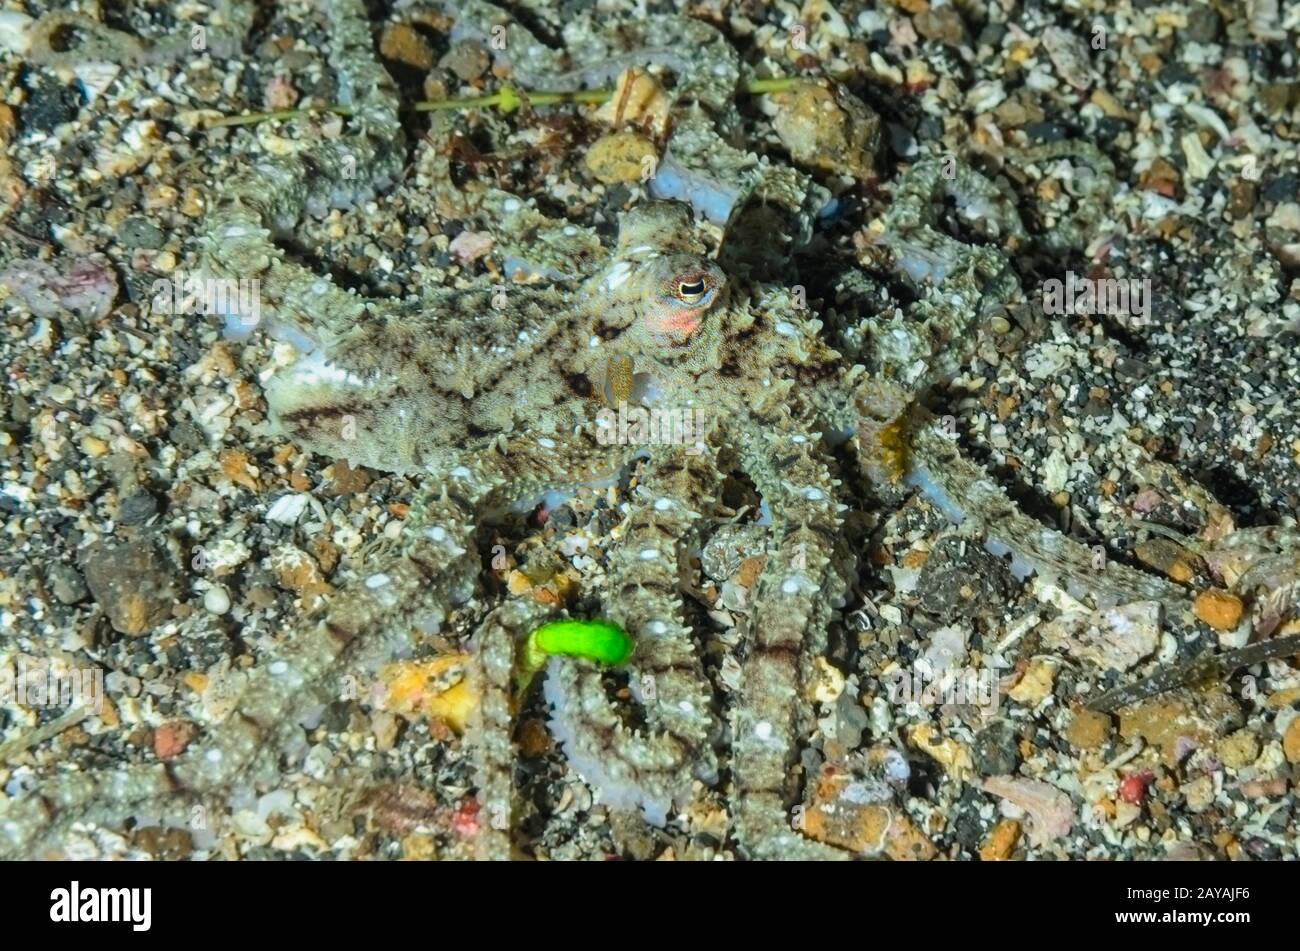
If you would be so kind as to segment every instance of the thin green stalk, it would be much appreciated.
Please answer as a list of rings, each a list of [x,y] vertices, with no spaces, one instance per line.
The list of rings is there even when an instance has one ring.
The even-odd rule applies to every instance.
[[[607,102],[614,92],[608,89],[565,92],[530,92],[505,85],[490,95],[415,102],[412,108],[417,112],[494,108],[503,114],[513,113],[526,104],[533,106],[545,106],[565,104],[597,104]],[[269,121],[298,118],[327,113],[349,116],[355,112],[350,106],[333,105],[304,109],[286,109],[217,118],[208,123],[207,128],[244,126]],[[755,80],[745,85],[745,93],[757,95],[786,90],[799,80],[793,78],[769,78]]]

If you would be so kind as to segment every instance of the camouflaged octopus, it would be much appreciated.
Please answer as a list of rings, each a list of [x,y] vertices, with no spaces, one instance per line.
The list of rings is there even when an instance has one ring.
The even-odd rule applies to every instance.
[[[171,763],[55,776],[36,793],[0,806],[0,839],[8,852],[36,854],[76,823],[111,823],[145,810],[164,819],[241,784],[272,788],[305,709],[331,698],[344,671],[373,666],[413,629],[433,631],[475,595],[483,565],[477,531],[511,507],[549,492],[616,478],[637,461],[641,466],[621,536],[609,551],[602,612],[635,638],[627,673],[636,713],[608,693],[601,669],[572,658],[552,658],[543,688],[566,759],[609,803],[660,825],[691,799],[693,784],[718,785],[722,751],[730,778],[730,835],[739,854],[752,858],[846,858],[846,853],[806,838],[792,825],[801,744],[813,728],[805,685],[848,596],[857,565],[843,535],[843,468],[830,449],[848,440],[861,477],[898,476],[892,440],[918,394],[957,370],[976,326],[1018,288],[1003,253],[957,241],[937,228],[932,203],[948,196],[1001,240],[1024,236],[1009,195],[965,167],[953,178],[920,161],[897,186],[880,242],[921,300],[908,312],[844,329],[836,343],[787,288],[728,271],[706,253],[685,203],[647,200],[624,214],[611,252],[583,228],[547,220],[527,203],[489,188],[448,189],[445,200],[462,217],[496,218],[501,234],[519,236],[513,268],[544,280],[501,287],[430,288],[408,301],[363,299],[286,257],[273,238],[307,215],[352,205],[397,181],[405,155],[396,94],[373,54],[369,24],[358,0],[332,0],[332,62],[351,113],[347,135],[287,158],[259,159],[221,188],[210,212],[204,251],[211,274],[260,278],[267,329],[302,352],[266,388],[274,419],[301,447],[383,470],[418,474],[421,486],[398,539],[316,618],[293,629],[249,671],[236,714]],[[524,86],[567,89],[614,75],[631,64],[672,69],[675,131],[653,195],[690,201],[702,217],[720,218],[732,242],[756,238],[737,223],[748,205],[786,209],[791,243],[803,241],[826,194],[799,171],[757,159],[728,143],[738,122],[733,101],[741,73],[734,51],[712,27],[690,20],[658,17],[616,33],[576,30],[567,55],[544,48],[489,4],[458,4],[457,30],[470,37],[507,23],[512,67]],[[737,697],[729,712],[719,707],[681,598],[691,554],[705,535],[729,470],[725,459],[749,476],[772,516],[766,562],[756,587]],[[510,856],[515,648],[545,613],[529,600],[507,600],[486,614],[475,636],[482,701],[469,736],[479,764],[477,793],[490,819],[478,845],[484,858]],[[621,445],[601,431],[601,409],[618,403],[703,411],[706,427],[694,445]]]

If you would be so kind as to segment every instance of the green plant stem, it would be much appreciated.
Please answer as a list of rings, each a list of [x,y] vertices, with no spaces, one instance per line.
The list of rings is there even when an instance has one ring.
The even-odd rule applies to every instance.
[[[465,97],[415,102],[412,107],[417,112],[495,108],[503,114],[515,112],[524,105],[543,106],[566,104],[597,104],[607,102],[614,92],[608,89],[567,92],[529,92],[506,85],[496,92],[485,96]],[[244,126],[269,121],[299,118],[326,113],[348,116],[355,114],[351,106],[331,105],[304,109],[287,109],[222,117],[207,123],[207,128]],[[799,80],[793,78],[767,78],[753,81],[745,85],[745,93],[757,95],[786,90]]]

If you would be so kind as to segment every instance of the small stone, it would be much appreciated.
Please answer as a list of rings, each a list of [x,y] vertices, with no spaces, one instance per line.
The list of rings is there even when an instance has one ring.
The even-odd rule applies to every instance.
[[[303,599],[304,606],[310,607],[333,590],[323,576],[316,560],[306,553],[290,545],[286,545],[272,552],[270,559],[270,566],[280,586],[295,593]]]
[[[1021,678],[1009,692],[1010,699],[1031,708],[1036,707],[1051,694],[1058,666],[1056,660],[1041,658],[1032,662]]]
[[[109,446],[104,440],[89,434],[83,434],[80,438],[81,448],[86,455],[94,458],[98,458],[107,454]]]
[[[908,733],[907,737],[910,744],[917,750],[937,761],[954,780],[961,782],[971,775],[974,768],[971,751],[963,744],[949,737],[942,737],[930,723],[920,723]]]
[[[1156,158],[1139,177],[1139,184],[1142,189],[1155,192],[1170,198],[1176,197],[1180,180],[1180,176],[1177,168],[1163,158]]]
[[[995,825],[979,851],[981,861],[1004,861],[1010,858],[1019,842],[1021,835],[1021,824],[1016,819],[1004,819]]]
[[[478,78],[490,66],[490,59],[482,43],[475,41],[461,41],[454,45],[438,62],[438,67],[450,70],[463,81],[468,82]]]
[[[158,511],[158,504],[156,498],[148,492],[143,490],[139,490],[130,494],[120,502],[118,509],[118,519],[123,525],[132,526],[138,526],[146,524]]]
[[[85,582],[80,572],[70,565],[56,564],[50,569],[47,579],[51,592],[59,602],[68,605],[76,604],[85,599],[88,593]]]
[[[1112,727],[1112,720],[1107,714],[1080,708],[1074,714],[1066,731],[1066,738],[1072,747],[1081,750],[1091,750],[1101,748],[1109,737]]]
[[[1038,630],[1045,646],[1066,652],[1105,669],[1128,670],[1157,649],[1160,639],[1161,605],[1154,601],[1141,601],[1090,612],[1070,612],[1040,626]]]
[[[267,108],[273,110],[281,110],[291,108],[298,100],[299,94],[290,77],[283,74],[276,74],[266,84],[263,96],[264,102]]]
[[[796,824],[812,839],[863,855],[885,854],[895,860],[929,860],[937,854],[935,846],[899,807],[891,801],[891,791],[886,785],[827,764],[810,787],[806,802],[796,817]]]
[[[920,830],[907,814],[900,811],[895,815],[886,839],[885,852],[892,861],[931,861],[939,852],[931,840]]]
[[[490,233],[466,230],[457,235],[451,242],[448,248],[449,253],[462,265],[466,265],[486,255],[490,252],[494,242]]]
[[[918,34],[927,39],[936,40],[950,46],[959,47],[965,42],[966,32],[964,23],[956,8],[950,5],[945,5],[920,12],[913,19],[913,24]]]
[[[1196,556],[1170,539],[1160,538],[1152,538],[1138,544],[1134,550],[1135,556],[1145,564],[1165,574],[1176,582],[1185,583],[1191,580],[1193,574],[1192,565]]]
[[[161,248],[166,239],[162,230],[145,218],[137,216],[133,216],[124,220],[117,231],[118,237],[125,246],[132,248],[140,248],[154,250]]]
[[[154,731],[153,740],[153,746],[155,754],[159,759],[164,761],[172,759],[184,752],[196,733],[195,727],[191,723],[184,721],[173,721],[160,726]]]
[[[1243,718],[1240,707],[1222,685],[1215,684],[1202,690],[1195,691],[1185,688],[1120,709],[1120,736],[1127,740],[1140,736],[1150,744],[1160,748],[1162,760],[1169,767],[1175,767],[1192,752],[1242,724]]]
[[[1249,217],[1252,213],[1256,204],[1258,191],[1255,183],[1241,178],[1235,178],[1232,183],[1229,190],[1229,197],[1226,208],[1229,215],[1235,220],[1242,220]]]
[[[995,776],[1015,773],[1021,762],[1015,728],[1007,720],[999,720],[977,733],[972,750],[973,761],[976,769],[981,776]]]
[[[1260,750],[1258,738],[1248,730],[1240,730],[1220,740],[1217,746],[1217,752],[1219,757],[1226,766],[1232,769],[1239,770],[1253,763],[1258,757]]]
[[[1258,91],[1259,101],[1267,112],[1276,115],[1288,111],[1296,102],[1300,101],[1300,84],[1289,82],[1261,84]]]
[[[241,450],[227,449],[222,451],[219,459],[223,475],[232,482],[255,492],[259,489],[255,471],[251,467],[250,460],[247,453]]]
[[[1208,589],[1197,594],[1193,606],[1196,617],[1214,629],[1221,631],[1230,631],[1235,629],[1240,622],[1243,611],[1242,600],[1235,595],[1221,589]]]
[[[874,175],[874,159],[881,143],[881,119],[870,107],[843,87],[810,81],[798,81],[789,89],[770,94],[771,105],[775,110],[772,127],[796,162],[822,170],[849,174],[858,179],[865,179]]]
[[[585,166],[592,176],[604,184],[627,183],[646,180],[653,175],[657,161],[657,152],[653,143],[643,136],[629,132],[619,132],[603,136],[591,145],[585,157]]]
[[[1203,812],[1212,805],[1215,797],[1214,783],[1210,776],[1202,776],[1190,782],[1183,784],[1182,790],[1188,810],[1195,813]]]
[[[80,106],[80,96],[73,85],[65,85],[56,78],[52,72],[41,70],[32,70],[27,73],[27,87],[26,100],[19,114],[22,135],[40,133],[52,137],[57,126],[75,119]]]
[[[1264,704],[1271,709],[1279,709],[1300,703],[1300,686],[1284,688],[1269,695]]]
[[[96,545],[87,554],[84,565],[87,584],[96,601],[103,607],[114,629],[130,636],[139,636],[147,633],[171,615],[176,596],[171,567],[151,541],[134,540],[116,545]]]
[[[434,66],[434,56],[429,44],[420,33],[409,24],[397,23],[386,26],[380,38],[380,53],[384,57],[426,72]]]
[[[434,861],[439,857],[435,838],[432,834],[424,833],[415,833],[401,839],[402,858],[406,861]]]
[[[444,722],[457,733],[462,733],[479,702],[479,691],[467,673],[471,660],[466,654],[447,654],[424,660],[395,662],[380,669],[379,679],[384,688],[382,706],[385,710],[412,718],[423,717]]]
[[[134,845],[159,860],[168,861],[182,860],[190,857],[193,851],[193,841],[189,829],[165,828],[154,826],[149,826],[136,830],[132,836]]]
[[[212,614],[219,616],[226,613],[231,607],[230,595],[224,585],[212,585],[204,594],[204,608]]]
[[[1283,752],[1288,762],[1293,764],[1300,763],[1300,717],[1296,717],[1290,723],[1283,737]]]

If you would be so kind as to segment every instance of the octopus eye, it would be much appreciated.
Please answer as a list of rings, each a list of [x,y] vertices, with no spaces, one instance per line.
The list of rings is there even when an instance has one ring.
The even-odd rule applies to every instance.
[[[702,277],[694,281],[683,281],[678,284],[677,295],[683,302],[690,304],[697,303],[705,294],[707,289],[705,280]]]

